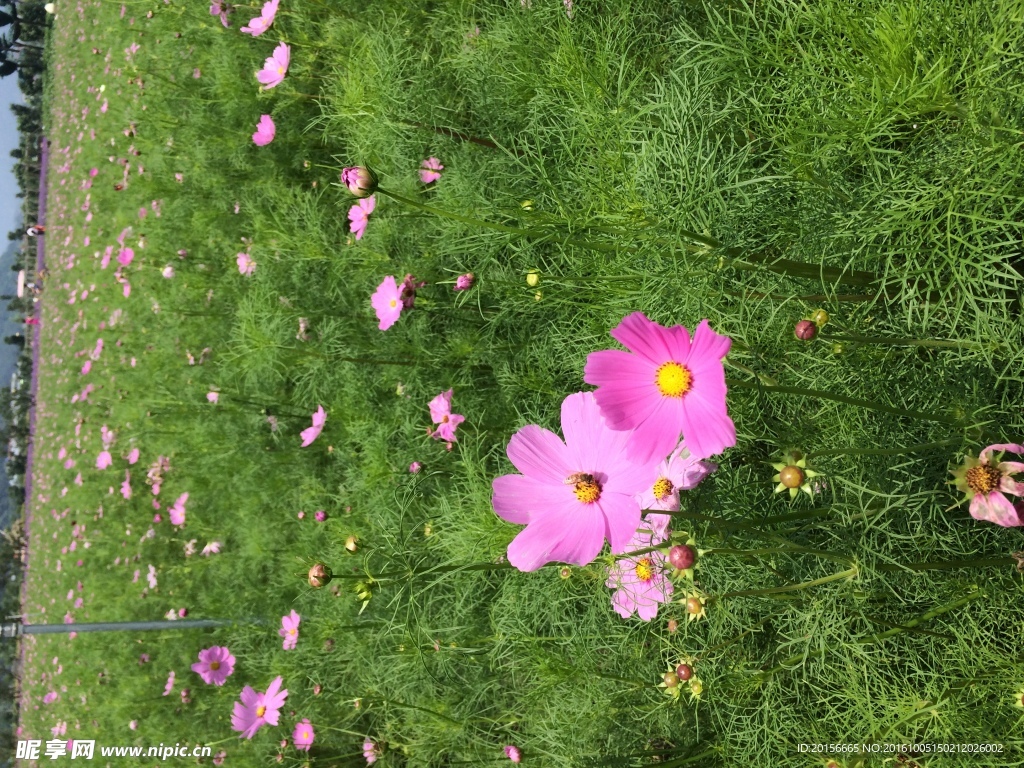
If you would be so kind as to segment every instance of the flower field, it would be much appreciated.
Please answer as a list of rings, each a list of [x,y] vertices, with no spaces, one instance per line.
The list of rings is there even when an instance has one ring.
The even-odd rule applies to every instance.
[[[906,0],[728,3],[645,0],[275,0],[247,5],[159,0],[59,0],[47,41],[48,204],[24,612],[28,623],[164,621],[167,629],[24,637],[20,739],[139,746],[210,746],[209,757],[170,757],[166,763],[238,766],[700,766],[1020,766],[1024,735],[1023,457],[1024,115],[1024,6],[1020,1]],[[800,745],[862,745],[860,751],[809,751]],[[212,630],[183,626],[191,618],[232,622]],[[155,765],[142,757],[110,759],[109,765]]]

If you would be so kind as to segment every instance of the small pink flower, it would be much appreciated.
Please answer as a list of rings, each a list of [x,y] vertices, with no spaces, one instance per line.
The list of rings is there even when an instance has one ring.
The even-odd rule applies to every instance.
[[[132,495],[132,491],[130,481],[130,474],[128,470],[126,470],[125,479],[121,485],[120,491],[124,499],[129,500]]]
[[[130,465],[134,464],[139,460],[140,456],[140,450],[137,448],[133,448],[129,453],[127,457],[127,460]]]
[[[393,276],[389,275],[385,278],[371,297],[371,304],[379,321],[379,329],[383,331],[389,329],[399,318],[404,307],[402,300],[402,292]]]
[[[292,734],[293,743],[296,749],[308,751],[313,743],[315,736],[314,731],[309,720],[305,719],[296,724]]]
[[[326,513],[322,510],[317,510],[314,515],[314,519],[318,522],[322,522],[326,520]]]
[[[371,764],[375,763],[380,753],[377,745],[371,739],[365,739],[363,746],[363,755],[367,764]]]
[[[274,50],[273,55],[265,60],[264,68],[255,74],[258,80],[264,88],[273,88],[280,84],[283,80],[290,64],[290,46],[281,42]]]
[[[165,696],[169,695],[173,689],[175,682],[175,675],[174,671],[171,671],[168,677],[163,694]]]
[[[459,276],[457,279],[453,291],[464,291],[469,289],[473,286],[475,279],[473,273],[467,273]]]
[[[241,27],[239,31],[256,37],[262,35],[272,25],[278,9],[279,0],[270,0],[263,5],[261,15],[250,20],[248,25]]]
[[[350,223],[350,231],[355,234],[356,240],[360,240],[364,234],[367,226],[369,215],[375,210],[375,196],[371,195],[370,197],[361,199],[349,209],[348,216]]]
[[[504,753],[512,762],[517,764],[521,762],[521,753],[518,747],[513,745],[504,746]]]
[[[302,431],[300,435],[302,439],[301,447],[306,447],[316,440],[322,431],[326,421],[326,413],[322,406],[318,406],[318,410],[312,414],[312,426]]]
[[[96,468],[99,470],[103,470],[109,467],[113,463],[111,455],[109,451],[104,450],[97,456],[96,463]]]
[[[221,543],[217,541],[213,541],[204,546],[201,555],[206,556],[213,554],[219,554],[221,547]]]
[[[238,253],[236,257],[236,262],[240,273],[244,276],[250,276],[254,273],[256,266],[255,261],[246,253]]]
[[[171,524],[177,526],[184,525],[186,516],[186,512],[185,505],[190,495],[187,492],[180,495],[176,500],[172,506],[168,509],[169,517]]]
[[[168,265],[162,271],[162,276],[166,279],[172,279],[175,275],[175,271],[172,266]]]
[[[214,404],[218,403],[219,399],[219,392],[213,391],[209,391],[206,396],[208,401]]]
[[[441,178],[440,171],[445,168],[436,157],[430,157],[421,163],[419,174],[420,179],[422,183],[427,184],[433,183]]]
[[[258,693],[248,685],[244,687],[240,695],[240,701],[235,702],[232,718],[232,729],[241,732],[242,737],[249,739],[265,724],[276,726],[279,720],[280,711],[288,694],[288,690],[281,690],[283,678],[278,676],[272,682],[265,693]]]
[[[970,515],[976,519],[991,522],[1004,527],[1015,527],[1024,526],[1024,505],[1020,502],[1012,503],[1005,494],[1024,497],[1024,483],[1013,480],[1012,476],[1024,472],[1024,462],[1002,461],[1002,453],[1007,452],[1024,455],[1024,444],[993,444],[982,450],[977,458],[968,455],[964,464],[953,473],[955,486],[965,494],[965,499],[970,501]],[[994,451],[999,455],[993,456]]]
[[[123,266],[127,266],[131,264],[135,256],[133,248],[126,248],[119,249],[119,252],[117,258],[118,263]]]
[[[417,461],[413,461],[409,466],[408,471],[413,474],[417,474],[421,471],[422,465]]]
[[[276,127],[271,115],[263,114],[260,119],[256,131],[252,136],[253,141],[258,147],[266,146],[274,140],[276,133]]]
[[[296,611],[292,610],[289,614],[282,617],[282,627],[279,631],[279,636],[284,637],[283,646],[283,650],[291,650],[296,648],[298,637],[298,628],[301,621],[301,617]]]
[[[451,401],[454,391],[450,389],[435,397],[429,404],[432,422],[439,425],[431,434],[435,439],[444,440],[450,443],[456,441],[455,432],[459,424],[465,421],[465,416],[451,412]]]

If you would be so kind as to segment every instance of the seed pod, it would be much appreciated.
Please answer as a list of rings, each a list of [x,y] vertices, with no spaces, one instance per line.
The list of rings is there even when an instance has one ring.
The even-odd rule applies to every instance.
[[[692,546],[686,545],[676,545],[669,550],[668,557],[670,563],[676,570],[684,570],[692,567],[696,559],[696,553]]]
[[[319,589],[329,583],[333,577],[333,573],[329,566],[321,563],[317,563],[310,568],[308,575],[308,581],[311,587]]]
[[[684,663],[682,663],[676,666],[675,673],[681,681],[688,681],[693,675],[693,671],[691,666]]]
[[[801,320],[796,323],[794,330],[794,334],[797,339],[805,341],[812,340],[817,335],[818,327],[815,323],[809,320]]]

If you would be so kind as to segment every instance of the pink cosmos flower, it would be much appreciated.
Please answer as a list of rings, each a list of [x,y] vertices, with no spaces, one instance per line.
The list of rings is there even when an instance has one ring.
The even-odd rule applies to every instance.
[[[628,618],[635,613],[644,621],[649,621],[657,615],[659,605],[670,601],[674,588],[666,573],[666,556],[658,550],[638,556],[617,560],[609,570],[606,586],[616,590],[612,597],[612,608],[623,618]],[[669,515],[651,515],[656,520],[641,525],[630,541],[627,551],[636,551],[660,544],[667,536]]]
[[[376,762],[379,752],[377,745],[371,739],[365,739],[363,746],[363,755],[368,765]]]
[[[175,682],[175,672],[171,671],[168,677],[163,694],[163,696],[168,696],[173,689]]]
[[[301,619],[299,614],[294,609],[289,614],[282,617],[282,627],[279,631],[279,636],[283,637],[283,650],[291,650],[296,648],[298,636],[298,629]]]
[[[216,554],[220,552],[221,543],[217,541],[213,541],[204,546],[201,555],[208,556],[212,554]]]
[[[87,375],[91,370],[92,364],[92,360],[86,360],[81,369],[80,375]]]
[[[409,465],[408,471],[413,474],[418,474],[421,470],[422,466],[419,462],[415,461]]]
[[[263,69],[256,73],[257,80],[266,88],[274,88],[282,82],[290,64],[290,46],[281,42],[274,50],[272,56],[266,59]]]
[[[172,265],[167,265],[162,271],[162,276],[166,279],[172,279],[176,273]]]
[[[536,425],[527,425],[511,437],[507,450],[510,461],[522,474],[504,475],[494,479],[492,503],[496,513],[507,522],[527,525],[508,546],[508,561],[519,570],[532,572],[548,562],[560,561],[583,566],[595,560],[607,538],[613,554],[624,553],[641,520],[641,509],[635,497],[649,484],[655,468],[654,462],[638,463],[626,456],[629,433],[611,430],[600,413],[594,393],[575,393],[565,398],[560,411],[564,442],[555,434]]]
[[[150,563],[148,567],[148,572],[146,577],[150,589],[156,589],[158,584],[157,573],[156,568]]]
[[[517,764],[521,762],[521,751],[516,745],[508,745],[504,747],[504,753],[512,762]]]
[[[124,266],[130,265],[134,258],[134,249],[125,247],[120,249],[117,258],[118,263]]]
[[[238,253],[236,257],[236,262],[240,273],[244,276],[251,276],[255,270],[256,264],[254,260],[246,253]]]
[[[678,445],[681,433],[691,453],[700,459],[720,452],[736,443],[735,427],[727,412],[723,359],[732,344],[730,338],[714,333],[707,320],[701,321],[692,337],[684,326],[665,328],[651,321],[643,313],[637,312],[627,316],[610,334],[630,351],[606,350],[590,353],[584,369],[584,381],[598,387],[594,394],[603,416],[612,430],[631,431],[628,445],[629,455],[638,461],[662,460]]]
[[[190,495],[187,492],[180,495],[168,510],[170,521],[172,525],[179,526],[185,523],[186,512],[185,505]]]
[[[96,461],[96,468],[99,470],[103,470],[112,465],[112,457],[109,451],[103,450],[98,454]]]
[[[261,16],[251,19],[248,25],[240,28],[240,32],[250,34],[254,37],[262,35],[270,26],[273,22],[278,9],[279,0],[270,0],[263,5],[262,9]]]
[[[695,459],[690,453],[683,442],[670,456],[657,467],[655,481],[638,496],[638,500],[643,510],[653,510],[676,511],[680,506],[680,490],[692,490],[709,474],[717,469],[717,465],[708,461]]]
[[[975,519],[988,521],[1004,527],[1015,527],[1024,526],[1024,506],[1019,501],[1016,506],[1007,498],[1006,493],[1024,498],[1024,483],[1013,480],[1011,476],[1024,472],[1024,462],[1001,461],[1003,452],[1024,453],[1024,444],[993,444],[982,450],[977,458],[967,455],[964,465],[953,472],[955,486],[966,494],[965,499],[970,501],[969,512]],[[998,452],[998,456],[992,456],[993,452]]]
[[[379,329],[383,331],[388,329],[398,320],[404,307],[402,300],[402,292],[392,275],[385,278],[371,297],[371,304],[379,321]]]
[[[326,421],[326,414],[321,404],[312,416],[312,426],[304,430],[300,434],[302,440],[301,447],[306,447],[316,440],[322,431]]]
[[[210,15],[215,16],[219,16],[222,24],[225,28],[229,27],[228,18],[228,13],[234,10],[230,4],[221,0],[214,0],[210,7]]]
[[[457,277],[453,291],[464,291],[469,289],[473,286],[475,279],[473,273],[467,273]]]
[[[250,740],[263,725],[268,724],[275,726],[278,724],[280,710],[288,694],[288,690],[281,690],[283,678],[279,675],[272,682],[265,693],[259,693],[248,685],[243,688],[239,701],[235,702],[232,717],[232,729],[241,732],[241,736]]]
[[[258,147],[266,146],[274,140],[276,133],[276,126],[270,115],[264,114],[260,119],[256,131],[252,136],[253,141]],[[272,0],[276,4],[277,0]]]
[[[360,200],[349,209],[348,216],[350,223],[350,231],[355,234],[356,240],[360,240],[364,233],[368,222],[368,218],[375,208],[375,195]]]
[[[199,675],[207,685],[222,686],[226,680],[233,672],[235,663],[235,658],[226,647],[214,646],[199,651],[199,661],[191,666],[192,671]]]
[[[422,183],[427,184],[432,183],[440,179],[441,175],[439,172],[445,168],[436,157],[430,157],[421,163],[419,174],[420,179]]]
[[[58,695],[55,691],[51,691],[44,695],[43,700],[43,704],[49,704],[53,702],[58,699]]]
[[[314,513],[314,519],[318,522],[324,522],[326,519],[326,512],[322,510],[319,510]]]
[[[124,499],[129,500],[132,495],[132,491],[130,481],[130,472],[126,469],[125,478],[120,487],[120,491]]]
[[[308,719],[304,719],[295,725],[292,735],[293,743],[296,749],[304,750],[308,752],[314,741],[315,734],[310,722]]]
[[[451,401],[454,391],[450,389],[440,394],[430,401],[429,406],[432,422],[439,425],[431,434],[436,439],[444,440],[450,443],[456,441],[455,432],[459,424],[465,421],[465,416],[451,413]]]
[[[213,391],[209,391],[206,396],[208,401],[214,404],[218,403],[219,399],[219,392]]]
[[[139,460],[140,456],[140,450],[137,448],[133,448],[129,453],[127,457],[127,460],[130,465],[134,464]]]

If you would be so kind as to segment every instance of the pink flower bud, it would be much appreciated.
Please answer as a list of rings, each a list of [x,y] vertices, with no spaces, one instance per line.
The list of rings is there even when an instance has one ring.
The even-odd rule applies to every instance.
[[[818,327],[813,321],[807,320],[801,320],[796,323],[794,331],[795,338],[806,341],[811,340],[817,335]]]

